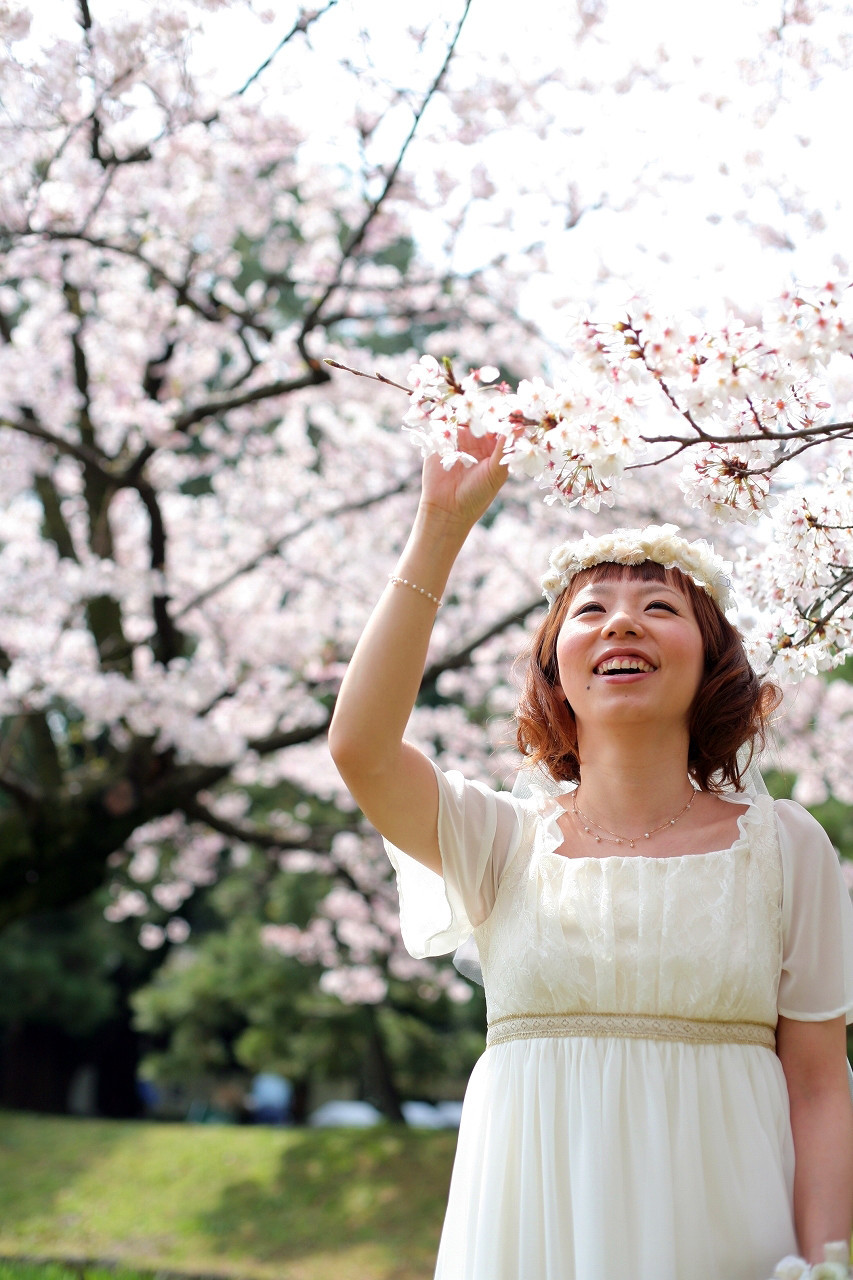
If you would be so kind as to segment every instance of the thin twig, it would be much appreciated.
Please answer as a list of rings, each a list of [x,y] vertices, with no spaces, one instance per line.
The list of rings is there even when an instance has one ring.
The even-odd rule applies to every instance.
[[[784,432],[766,432],[757,434],[713,435],[701,429],[698,438],[673,435],[641,436],[640,439],[646,444],[672,443],[685,447],[690,447],[700,443],[731,445],[750,443],[785,443],[792,440],[831,439],[845,432],[853,432],[853,421],[838,423],[821,424],[800,428],[793,428]]]
[[[293,26],[263,63],[252,73],[240,89],[235,90],[232,97],[242,96],[250,87],[272,63],[278,54],[294,36],[300,33],[307,33],[310,26],[337,4],[338,0],[329,0],[324,8],[308,13],[301,11]]]
[[[412,389],[396,382],[377,371],[372,374],[366,373],[362,371],[354,369],[330,358],[324,358],[323,363],[337,369],[348,372],[357,376],[377,381],[385,385],[391,386],[410,394]]]

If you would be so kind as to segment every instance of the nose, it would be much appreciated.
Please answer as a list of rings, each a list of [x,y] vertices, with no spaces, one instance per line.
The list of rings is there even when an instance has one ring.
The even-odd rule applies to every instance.
[[[604,620],[602,628],[602,634],[607,637],[616,637],[624,635],[640,636],[644,633],[641,620],[629,609],[622,607],[613,610]]]

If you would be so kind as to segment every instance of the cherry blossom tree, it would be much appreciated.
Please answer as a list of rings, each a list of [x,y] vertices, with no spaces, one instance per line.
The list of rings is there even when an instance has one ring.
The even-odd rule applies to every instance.
[[[358,33],[336,0],[294,13],[248,74],[233,86],[199,68],[204,24],[236,11],[259,32],[275,16],[224,0],[115,5],[79,0],[69,28],[41,33],[24,2],[0,3],[0,245],[0,922],[76,901],[109,881],[112,921],[138,918],[143,947],[185,944],[191,895],[260,848],[283,874],[318,873],[323,884],[309,922],[268,918],[267,944],[323,970],[321,991],[346,1003],[378,1004],[394,980],[461,1002],[467,991],[452,970],[411,960],[402,949],[383,851],[354,811],[325,753],[324,738],[340,675],[414,513],[420,462],[401,418],[430,446],[476,403],[490,406],[483,423],[507,432],[514,479],[466,546],[439,619],[411,735],[448,765],[506,782],[514,767],[505,720],[512,708],[511,663],[542,603],[535,585],[551,543],[593,526],[620,473],[618,523],[676,520],[687,532],[707,534],[712,515],[734,516],[716,538],[737,562],[760,662],[806,673],[841,660],[849,647],[848,301],[841,284],[789,295],[764,318],[747,296],[739,320],[699,324],[651,303],[613,309],[606,292],[628,269],[605,266],[601,245],[632,252],[643,277],[640,237],[685,186],[661,149],[607,169],[594,129],[691,102],[718,176],[701,208],[779,265],[795,239],[833,233],[831,200],[819,208],[804,176],[777,166],[793,96],[848,70],[832,5],[803,5],[745,7],[738,107],[709,95],[719,67],[687,59],[689,74],[656,44],[614,57],[606,23],[624,20],[619,4],[585,4],[560,19],[578,59],[496,55],[471,0],[436,4],[418,24]],[[767,142],[767,163],[731,146],[745,107]],[[421,353],[458,356],[455,367],[423,362],[410,407],[398,388]],[[743,554],[740,518],[763,514],[778,487],[775,524],[751,526]],[[380,365],[384,383],[332,372],[325,359],[370,372]],[[536,480],[551,478],[567,504],[542,504]],[[567,244],[578,245],[577,272],[567,285]]]

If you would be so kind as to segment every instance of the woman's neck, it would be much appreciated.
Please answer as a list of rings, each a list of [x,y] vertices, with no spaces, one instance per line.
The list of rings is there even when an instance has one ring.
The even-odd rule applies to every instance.
[[[654,735],[641,735],[641,740],[607,738],[590,741],[585,734],[579,744],[581,774],[578,801],[585,814],[620,834],[630,835],[668,821],[683,808],[690,795],[687,765],[689,739],[686,733],[677,735],[668,734],[655,741]]]

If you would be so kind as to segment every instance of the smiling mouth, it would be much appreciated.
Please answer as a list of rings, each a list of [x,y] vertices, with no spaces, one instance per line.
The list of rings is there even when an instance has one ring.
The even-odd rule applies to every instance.
[[[633,657],[607,659],[594,668],[594,675],[598,676],[613,675],[653,673],[656,669],[653,665],[639,658]]]

